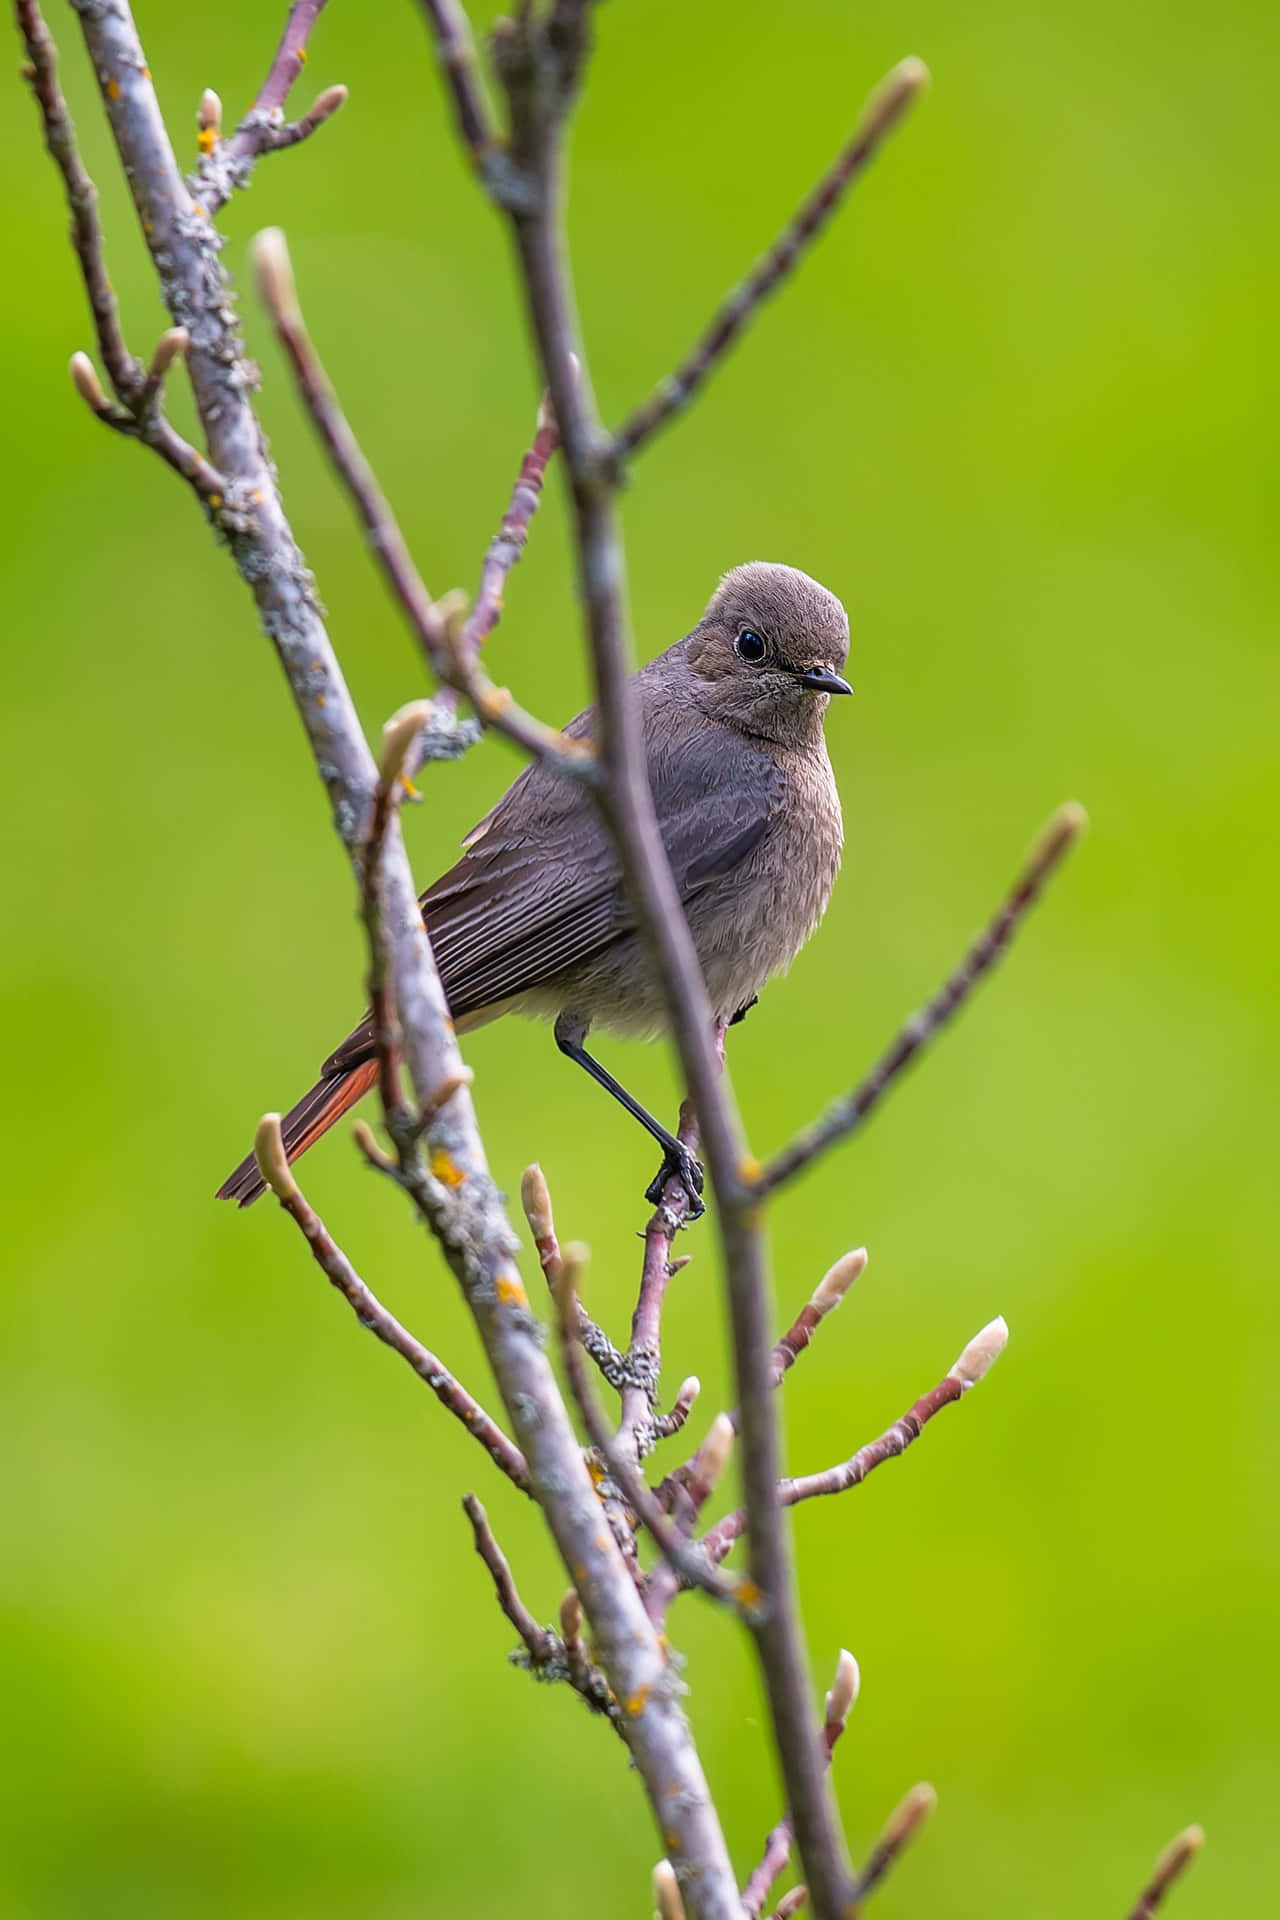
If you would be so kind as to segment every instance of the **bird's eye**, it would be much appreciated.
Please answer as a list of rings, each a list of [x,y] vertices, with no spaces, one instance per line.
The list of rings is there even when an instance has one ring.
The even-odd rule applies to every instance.
[[[740,658],[746,662],[754,664],[764,659],[767,649],[765,640],[754,630],[743,628],[736,637],[735,650]]]

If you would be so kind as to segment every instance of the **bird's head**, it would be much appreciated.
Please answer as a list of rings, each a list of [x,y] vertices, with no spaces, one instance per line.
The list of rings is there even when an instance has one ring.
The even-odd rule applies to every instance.
[[[737,730],[786,744],[817,737],[830,696],[853,691],[841,674],[848,655],[849,633],[846,612],[836,597],[805,573],[780,563],[749,562],[726,573],[684,648],[696,700],[710,718]]]

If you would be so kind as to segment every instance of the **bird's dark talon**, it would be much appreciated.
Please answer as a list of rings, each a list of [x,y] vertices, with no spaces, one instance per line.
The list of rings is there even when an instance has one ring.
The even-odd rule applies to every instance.
[[[688,1202],[688,1208],[685,1217],[686,1224],[701,1217],[705,1212],[705,1206],[701,1198],[704,1182],[703,1168],[695,1156],[679,1142],[666,1150],[662,1165],[645,1192],[646,1201],[655,1206],[662,1204],[664,1191],[669,1180],[676,1177],[684,1187]]]
[[[747,1015],[759,1002],[759,995],[754,995],[733,1014],[728,1023],[731,1026],[741,1023]]]

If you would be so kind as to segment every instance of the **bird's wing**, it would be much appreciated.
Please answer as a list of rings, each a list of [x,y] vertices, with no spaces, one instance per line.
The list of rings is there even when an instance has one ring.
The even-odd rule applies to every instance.
[[[541,764],[527,769],[468,841],[464,857],[422,896],[423,913],[450,1009],[455,1019],[534,989],[633,931],[634,921],[608,835],[587,792]],[[773,761],[734,736],[709,727],[683,740],[650,742],[649,773],[661,834],[682,900],[730,871],[762,840],[785,795],[785,782]],[[352,1065],[370,1049],[367,1021],[326,1063],[325,1072]]]

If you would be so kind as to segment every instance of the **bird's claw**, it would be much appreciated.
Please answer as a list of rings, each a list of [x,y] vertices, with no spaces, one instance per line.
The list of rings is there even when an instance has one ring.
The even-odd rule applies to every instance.
[[[701,1197],[704,1183],[704,1175],[702,1165],[689,1149],[678,1141],[666,1148],[662,1165],[645,1192],[645,1199],[655,1207],[661,1205],[667,1183],[674,1178],[679,1180],[686,1193],[688,1204],[685,1220],[688,1224],[705,1214],[705,1205]]]

